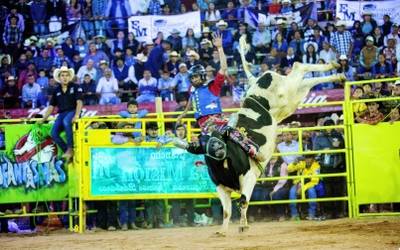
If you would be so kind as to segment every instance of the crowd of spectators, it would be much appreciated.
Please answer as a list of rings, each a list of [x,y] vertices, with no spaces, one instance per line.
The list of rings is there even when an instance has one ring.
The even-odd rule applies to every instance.
[[[246,80],[241,68],[238,46],[239,37],[244,34],[251,47],[245,58],[253,64],[252,69],[256,75],[271,70],[284,74],[289,73],[294,62],[313,63],[327,63],[338,62],[340,67],[336,72],[345,74],[348,80],[387,78],[399,75],[400,43],[399,26],[391,21],[389,15],[385,15],[381,26],[369,11],[362,13],[362,20],[356,21],[349,29],[340,19],[322,22],[310,17],[303,25],[295,22],[289,23],[283,18],[278,18],[275,23],[259,22],[256,28],[245,22],[244,10],[252,8],[266,14],[287,14],[308,1],[258,1],[240,0],[218,1],[152,0],[148,1],[106,0],[37,0],[31,1],[21,0],[16,3],[2,2],[0,17],[5,25],[1,27],[0,76],[0,89],[5,108],[26,108],[45,107],[49,105],[49,98],[58,84],[53,77],[54,70],[62,66],[73,68],[76,73],[75,82],[82,86],[85,105],[111,105],[128,102],[134,97],[138,103],[153,102],[158,95],[165,101],[177,101],[180,110],[184,109],[190,90],[188,71],[194,64],[204,64],[207,74],[207,79],[211,80],[220,67],[218,53],[213,47],[212,32],[223,34],[223,48],[229,59],[230,72],[221,95],[231,95],[237,103],[246,89]],[[131,15],[159,14],[166,15],[183,13],[201,9],[203,22],[201,34],[195,34],[191,28],[184,32],[175,29],[169,34],[160,31],[152,42],[139,42],[127,28],[127,17]],[[284,176],[294,172],[305,175],[346,171],[342,154],[323,154],[316,157],[283,156],[272,160],[267,167],[264,176]],[[390,121],[399,120],[399,101],[354,103],[355,121],[362,123],[375,124],[386,119]],[[301,192],[298,183],[284,180],[257,185],[252,200],[266,200],[295,199]],[[343,134],[336,130],[303,135],[303,150],[314,150],[343,148]],[[352,95],[354,99],[394,96],[400,96],[400,82],[386,84],[376,83],[355,87]],[[307,219],[314,219],[320,214],[336,217],[346,214],[343,203],[338,201],[332,206],[317,207],[315,203],[310,203]],[[76,22],[82,25],[84,32],[77,36],[68,36],[64,40],[38,37]],[[132,201],[119,203],[121,229],[136,228],[134,224],[135,216],[126,212],[136,206]],[[293,133],[284,133],[278,140],[277,151],[282,152],[297,152],[299,145]],[[150,215],[146,215],[148,227],[159,227],[163,207],[156,202],[143,204],[149,208]],[[324,183],[327,197],[345,195],[345,182],[339,178]],[[305,193],[312,199],[321,194],[318,178],[311,178],[306,183]],[[135,142],[135,138],[119,134],[113,136],[113,143]],[[312,90],[343,88],[342,83],[322,83]],[[145,140],[151,141],[156,138],[157,127],[149,124]],[[174,201],[173,206],[174,221],[180,221],[181,201]],[[285,218],[285,205],[275,206],[277,218]],[[109,223],[105,228],[116,229],[117,214],[113,212]],[[297,219],[299,214],[296,205],[290,204],[290,217]],[[189,225],[195,220],[190,202],[184,205],[189,211]],[[99,210],[115,210],[117,206],[107,203],[100,206]],[[321,7],[325,10],[334,6],[334,1],[323,1]],[[127,129],[137,127],[127,123],[120,123],[115,127]],[[334,125],[333,120],[326,119],[318,125]],[[307,77],[323,76],[311,72]],[[91,124],[96,128],[107,125],[103,124]],[[131,117],[130,111],[120,116]],[[325,209],[326,213],[318,213],[318,209]]]
[[[219,58],[212,41],[212,32],[223,33],[223,47],[229,59],[230,73],[221,94],[233,96],[233,100],[238,102],[246,87],[246,80],[242,71],[238,49],[238,40],[244,33],[252,46],[246,56],[247,60],[253,63],[254,74],[261,74],[267,70],[272,70],[286,75],[290,70],[295,61],[306,63],[323,63],[340,62],[341,66],[336,72],[346,74],[348,80],[379,78],[394,76],[400,71],[397,62],[400,55],[400,42],[398,24],[392,23],[389,16],[385,16],[382,25],[378,26],[371,13],[363,13],[361,21],[355,21],[353,27],[347,29],[342,21],[320,22],[310,17],[304,24],[293,22],[289,24],[283,16],[295,8],[304,5],[307,1],[293,2],[286,0],[280,3],[276,1],[207,1],[159,0],[130,2],[113,0],[88,0],[84,1],[38,0],[30,2],[22,0],[15,3],[3,3],[1,14],[6,26],[2,27],[2,44],[0,54],[0,89],[5,108],[18,108],[44,107],[48,105],[49,97],[57,84],[52,76],[54,69],[63,65],[74,68],[76,75],[75,82],[83,86],[85,93],[84,105],[105,104],[111,105],[127,101],[134,96],[140,102],[153,102],[156,96],[161,96],[164,101],[183,101],[187,99],[190,86],[187,71],[195,64],[202,64],[206,67],[208,80],[219,70]],[[203,20],[201,34],[195,34],[191,28],[184,32],[174,29],[170,34],[159,32],[152,42],[139,42],[133,33],[127,33],[127,17],[131,15],[160,14],[175,14],[194,10],[201,10]],[[38,38],[53,29],[56,22],[62,27],[77,21],[83,28],[83,32],[63,38]],[[249,9],[266,14],[281,14],[283,18],[279,18],[272,22],[260,21],[257,27],[253,27],[246,22],[244,11]],[[314,87],[315,91],[342,87],[342,83],[324,83]],[[324,11],[332,6],[331,1],[320,2]],[[383,85],[381,90],[389,94],[389,86]],[[311,73],[306,77],[321,76],[321,73]]]

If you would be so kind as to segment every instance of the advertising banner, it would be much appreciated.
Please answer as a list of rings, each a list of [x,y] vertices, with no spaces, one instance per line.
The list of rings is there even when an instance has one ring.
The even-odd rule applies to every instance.
[[[196,12],[191,12],[183,14],[177,15],[157,16],[159,15],[137,16],[133,16],[128,19],[128,26],[129,32],[133,33],[138,41],[143,42],[147,42],[152,41],[152,39],[156,38],[158,32],[163,32],[165,39],[170,35],[172,30],[176,29],[176,30],[180,31],[180,36],[184,36],[188,28],[192,28],[195,34],[201,34],[201,25],[200,12],[198,11]]]
[[[208,171],[206,166],[195,167],[195,162],[204,159],[204,155],[194,155],[186,152],[185,150],[177,148],[152,148],[148,147],[126,148],[104,147],[91,148],[90,176],[91,180],[90,192],[92,196],[101,195],[146,194],[170,194],[193,193],[214,193],[216,189],[209,176]]]
[[[391,17],[391,21],[395,23],[400,23],[400,1],[395,0],[375,1],[355,1],[341,0],[337,0],[336,5],[336,17],[341,20],[345,21],[347,26],[350,27],[352,26],[354,21],[358,20],[362,20],[362,15],[364,12],[368,12],[372,13],[372,17],[381,25],[383,21],[383,17],[386,13]]]
[[[68,197],[68,179],[66,166],[63,161],[59,157],[62,153],[57,147],[50,137],[51,126],[46,124],[44,125],[25,125],[4,125],[0,127],[0,203],[30,202],[52,200],[60,200]]]

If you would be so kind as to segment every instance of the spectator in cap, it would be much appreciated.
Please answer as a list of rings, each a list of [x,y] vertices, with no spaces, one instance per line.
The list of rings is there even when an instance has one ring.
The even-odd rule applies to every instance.
[[[156,78],[160,78],[160,71],[162,67],[167,60],[164,56],[164,54],[170,50],[171,50],[171,43],[170,41],[164,40],[161,44],[153,48],[149,54],[147,62],[145,64],[145,68],[150,70],[152,76]]]
[[[157,86],[157,79],[153,77],[152,76],[151,71],[147,69],[145,69],[143,74],[143,78],[139,80],[138,85],[138,95],[136,99],[138,103],[150,102],[154,103],[158,91]]]
[[[374,40],[372,36],[367,36],[365,40],[366,44],[361,51],[360,56],[360,64],[359,71],[358,73],[362,75],[367,76],[366,73],[372,73],[372,66],[376,64],[378,57],[379,50],[378,49],[374,44]]]
[[[337,70],[337,73],[341,73],[345,74],[347,80],[350,81],[354,81],[355,79],[354,75],[355,71],[353,67],[350,64],[347,56],[345,55],[340,55],[339,58],[339,62],[340,66]]]
[[[182,45],[182,37],[180,35],[180,31],[175,28],[170,32],[170,34],[166,39],[169,43],[170,41],[171,49],[177,51],[181,51],[183,46]]]
[[[174,77],[173,85],[175,89],[177,94],[184,94],[188,96],[189,93],[190,83],[189,75],[187,65],[184,63],[180,63],[179,66],[179,70],[178,74]]]
[[[349,58],[351,58],[352,54],[353,46],[353,39],[351,34],[349,31],[345,30],[345,22],[340,20],[336,22],[335,26],[337,27],[337,31],[332,34],[330,42],[336,54],[341,55],[345,55]]]
[[[145,68],[145,63],[146,63],[148,58],[143,53],[139,53],[136,57],[136,63],[129,68],[128,76],[131,81],[137,84],[138,80],[138,79],[142,79]]]

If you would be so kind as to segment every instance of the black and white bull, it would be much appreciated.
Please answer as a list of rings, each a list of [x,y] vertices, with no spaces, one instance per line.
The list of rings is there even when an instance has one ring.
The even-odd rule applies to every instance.
[[[223,207],[223,222],[221,230],[216,233],[224,236],[227,232],[232,210],[231,199],[231,192],[236,191],[241,194],[240,203],[241,216],[240,221],[239,231],[242,232],[248,229],[247,215],[248,204],[257,179],[261,174],[262,170],[260,167],[264,168],[274,152],[278,123],[289,116],[293,114],[301,102],[307,95],[312,87],[323,82],[334,82],[346,80],[344,74],[338,74],[322,77],[304,79],[305,73],[314,72],[329,71],[338,67],[338,63],[312,65],[314,64],[302,64],[296,62],[293,66],[292,71],[286,76],[280,75],[275,72],[269,71],[266,72],[258,78],[252,75],[249,68],[249,63],[246,61],[245,56],[248,46],[243,35],[240,40],[240,53],[245,73],[249,80],[249,88],[243,100],[242,105],[238,113],[237,128],[242,131],[255,142],[260,146],[260,151],[265,158],[265,162],[256,162],[252,159],[248,157],[250,169],[238,177],[239,185],[239,189],[235,190],[221,184],[217,186],[217,191]],[[229,162],[234,165],[237,162]]]
[[[290,74],[283,76],[271,71],[267,71],[261,76],[257,78],[251,74],[248,63],[245,59],[247,44],[243,36],[240,40],[240,54],[244,69],[249,81],[249,87],[237,114],[233,114],[230,124],[246,135],[253,141],[259,145],[259,150],[263,157],[264,161],[258,162],[251,158],[234,142],[215,131],[210,135],[200,135],[200,143],[192,143],[188,144],[184,141],[175,138],[175,145],[186,149],[190,152],[196,154],[205,154],[205,158],[211,179],[217,186],[217,192],[223,206],[223,221],[222,228],[216,233],[223,236],[227,232],[232,210],[231,193],[235,191],[241,194],[239,202],[241,213],[239,232],[245,231],[248,227],[246,215],[250,198],[257,179],[270,159],[274,151],[277,132],[277,124],[287,117],[294,113],[298,106],[308,93],[311,88],[319,83],[345,80],[344,75],[333,75],[324,77],[303,79],[306,73],[314,71],[328,71],[340,66],[336,63],[317,65],[295,63]],[[209,149],[227,153],[223,158],[217,158],[208,153]],[[210,138],[217,138],[214,144],[209,143]],[[221,144],[226,146],[226,151],[221,150]],[[218,143],[222,140],[226,143]]]

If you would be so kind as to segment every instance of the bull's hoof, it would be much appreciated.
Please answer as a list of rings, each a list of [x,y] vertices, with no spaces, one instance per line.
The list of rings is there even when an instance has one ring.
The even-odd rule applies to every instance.
[[[249,226],[248,225],[246,226],[239,226],[239,233],[243,233],[248,231],[249,230]]]
[[[216,231],[215,234],[215,236],[220,237],[226,237],[226,232],[224,231]]]
[[[336,62],[331,62],[330,65],[331,65],[333,69],[338,69],[342,66],[338,63]]]

